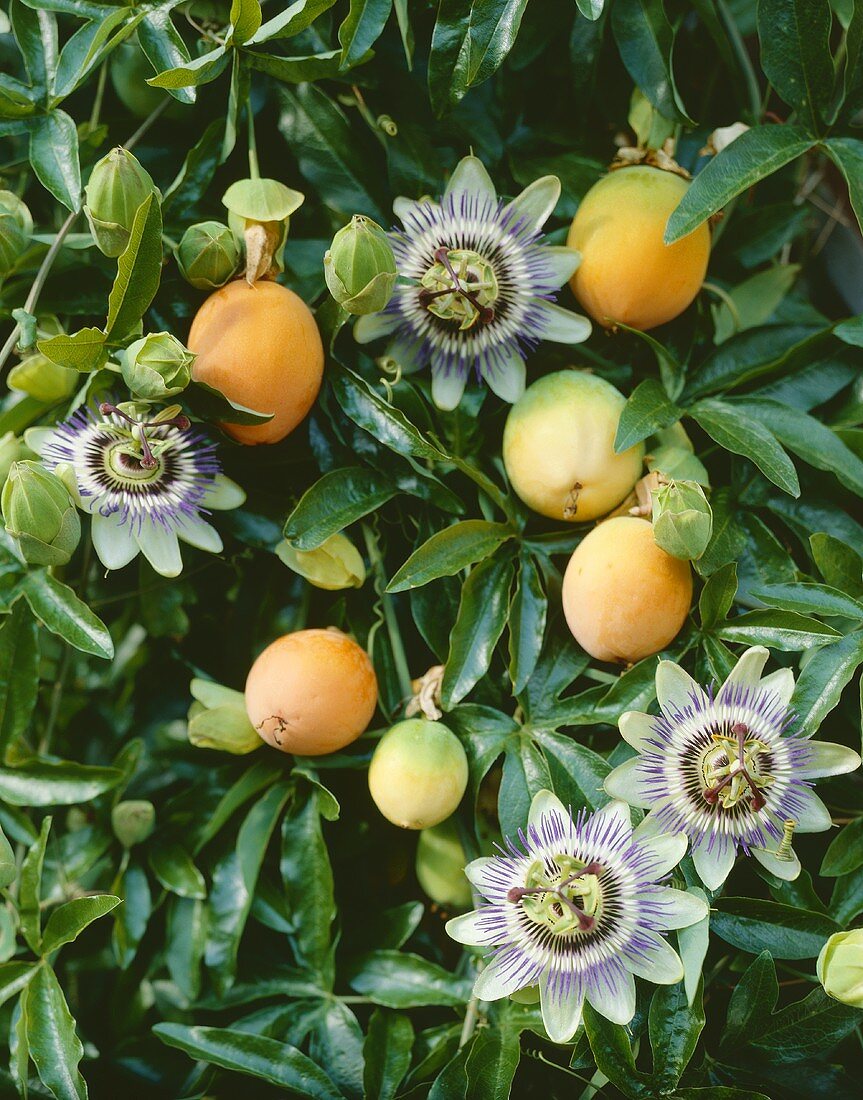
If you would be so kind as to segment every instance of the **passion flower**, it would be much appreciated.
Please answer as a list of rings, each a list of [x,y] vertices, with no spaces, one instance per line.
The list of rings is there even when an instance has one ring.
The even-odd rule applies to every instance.
[[[361,344],[385,335],[395,335],[387,353],[407,372],[431,366],[433,400],[443,410],[457,407],[472,370],[503,400],[515,402],[525,388],[525,356],[544,338],[571,345],[587,339],[591,330],[589,320],[552,304],[557,292],[577,268],[581,256],[573,249],[544,245],[541,228],[556,205],[562,187],[554,175],[538,179],[508,204],[499,198],[482,162],[470,155],[458,164],[439,203],[427,198],[414,202],[400,197],[393,208],[405,227],[389,235],[401,281],[384,311],[360,318],[353,331]]]
[[[572,815],[550,791],[541,791],[533,798],[526,833],[520,834],[520,847],[508,839],[502,854],[473,861],[465,870],[468,878],[487,903],[476,910],[447,922],[447,931],[457,942],[489,948],[492,955],[476,980],[474,994],[483,1001],[500,999],[528,987],[538,986],[543,1022],[552,1041],[568,1043],[579,1026],[585,1000],[608,1020],[625,1025],[633,1018],[636,1006],[635,975],[658,984],[674,984],[683,978],[683,963],[661,933],[695,924],[707,915],[707,904],[693,895],[660,884],[686,852],[685,836],[661,834],[643,823],[633,830],[628,805],[616,800],[593,814]]]
[[[92,539],[97,555],[107,569],[121,569],[141,552],[159,574],[175,577],[183,570],[178,540],[214,554],[222,550],[221,536],[203,517],[211,509],[233,509],[246,499],[241,488],[221,474],[214,446],[193,429],[175,405],[150,418],[136,404],[120,408],[105,402],[96,413],[88,407],[77,410],[70,418],[50,429],[31,429],[26,436],[28,446],[39,454],[47,468],[67,474],[77,494],[80,508],[92,515]]]
[[[622,736],[639,754],[613,770],[605,780],[606,792],[651,812],[647,816],[663,831],[682,832],[689,838],[696,870],[707,887],[715,891],[726,880],[739,850],[754,857],[773,875],[791,881],[800,873],[800,864],[791,847],[793,832],[816,832],[831,828],[831,814],[812,790],[812,779],[852,771],[862,763],[858,754],[846,746],[810,740],[795,730],[789,703],[794,687],[793,673],[784,668],[764,678],[760,677],[769,655],[765,647],[748,648],[716,694],[700,686],[673,661],[660,661],[656,675],[656,692],[660,708],[659,716],[627,711],[618,721]]]

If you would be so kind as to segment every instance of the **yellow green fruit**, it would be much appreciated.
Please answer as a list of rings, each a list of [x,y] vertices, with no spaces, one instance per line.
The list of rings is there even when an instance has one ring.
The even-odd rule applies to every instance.
[[[389,821],[403,828],[424,829],[438,824],[454,812],[463,797],[468,779],[468,763],[462,744],[443,723],[419,719],[408,719],[393,726],[381,739],[372,758],[368,777],[370,793],[379,810]]]
[[[640,164],[611,172],[590,189],[579,206],[569,232],[567,244],[582,253],[582,262],[570,281],[572,288],[581,305],[597,322],[609,328],[621,323],[644,331],[676,318],[694,299],[703,284],[710,253],[710,231],[706,223],[670,246],[663,241],[667,220],[689,188],[688,181],[671,172]]]
[[[508,414],[503,440],[503,460],[512,487],[522,501],[539,514],[558,520],[584,522],[612,511],[629,493],[641,474],[644,450],[641,442],[618,455],[614,451],[614,441],[625,398],[609,382],[583,371],[569,370],[548,375],[531,384]]]
[[[692,576],[689,562],[670,556],[655,543],[651,522],[640,518],[621,515],[601,523],[585,537],[573,553],[565,574],[562,593],[563,607],[569,628],[578,643],[597,660],[628,664],[659,652],[675,638],[685,622],[692,600]]]

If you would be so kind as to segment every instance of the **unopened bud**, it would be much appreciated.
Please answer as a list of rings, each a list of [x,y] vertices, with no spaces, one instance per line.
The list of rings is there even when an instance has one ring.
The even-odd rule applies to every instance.
[[[177,394],[188,386],[191,378],[191,366],[195,357],[171,334],[163,332],[148,335],[131,344],[126,350],[122,358],[122,375],[129,389],[137,396],[146,400],[157,400]]]
[[[111,817],[112,827],[115,835],[123,847],[128,849],[145,840],[152,834],[155,826],[155,808],[151,802],[144,800],[126,800],[118,803],[113,807]]]
[[[386,234],[376,222],[362,215],[355,215],[350,222],[335,234],[331,248],[324,257],[324,269],[327,286],[333,298],[351,314],[360,315],[378,312],[386,306],[391,297],[397,276],[394,254]]]
[[[240,262],[240,250],[233,233],[226,225],[215,221],[208,221],[190,226],[181,238],[176,255],[179,268],[185,280],[198,289],[215,289],[225,284],[235,272]]]
[[[25,561],[35,565],[62,565],[69,561],[80,539],[81,527],[76,507],[64,482],[36,461],[17,461],[11,465],[1,496],[3,518],[9,535],[14,538]]]
[[[150,194],[160,195],[151,177],[134,156],[123,148],[117,147],[95,164],[85,189],[86,201],[84,209],[98,248],[106,256],[117,257],[126,249],[137,210]]]
[[[0,189],[0,279],[10,273],[27,247],[33,228],[33,222],[29,209],[19,197],[10,191]]]
[[[38,400],[47,403],[59,402],[70,396],[78,384],[81,376],[76,370],[59,365],[40,353],[28,356],[10,370],[7,381],[10,388],[21,391]]]
[[[863,1008],[863,927],[830,935],[818,957],[816,967],[817,976],[827,994],[839,1002],[858,1008]]]
[[[359,552],[344,534],[339,533],[329,537],[320,547],[308,551],[296,550],[286,539],[277,545],[275,552],[282,562],[309,581],[313,586],[330,591],[363,586],[366,574],[365,565]]]
[[[659,487],[654,494],[652,515],[654,539],[658,546],[672,556],[687,560],[696,560],[704,553],[711,538],[713,522],[712,511],[701,487],[693,481],[673,481]]]

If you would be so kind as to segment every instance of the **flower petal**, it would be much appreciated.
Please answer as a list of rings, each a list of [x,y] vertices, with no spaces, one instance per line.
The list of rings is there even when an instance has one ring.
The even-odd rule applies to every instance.
[[[797,818],[796,831],[803,833],[808,833],[825,831],[831,828],[833,824],[829,810],[820,798],[809,789],[798,790],[798,794],[803,804],[802,809],[797,811]]]
[[[569,280],[580,265],[582,260],[582,255],[578,250],[562,246],[545,246],[543,250],[543,259],[551,271],[553,281],[556,286],[560,287]]]
[[[801,864],[796,854],[792,850],[790,859],[782,859],[777,857],[776,853],[764,849],[752,848],[751,853],[768,872],[785,881],[792,881],[798,877],[801,871]]]
[[[41,456],[43,447],[55,433],[54,429],[49,427],[30,427],[24,433],[24,440],[27,447],[35,453]]]
[[[176,532],[178,538],[192,546],[211,553],[220,553],[224,547],[221,537],[214,527],[202,519],[186,517],[182,526],[178,526]]]
[[[697,697],[703,695],[703,690],[689,674],[677,663],[669,660],[660,660],[657,668],[655,680],[657,698],[663,711],[670,712],[684,708],[693,694]]]
[[[91,535],[94,549],[99,559],[107,570],[115,570],[126,566],[139,552],[139,547],[128,525],[124,523],[120,511],[106,516],[96,512],[92,514],[91,527]]]
[[[615,799],[596,811],[594,815],[594,819],[605,819],[632,830],[630,806],[626,801]]]
[[[440,368],[436,369],[433,362],[432,367],[432,398],[437,407],[446,411],[450,411],[456,408],[459,404],[463,395],[467,380],[466,375],[455,370],[446,371]]]
[[[499,954],[485,966],[478,976],[474,988],[474,993],[480,1000],[489,1001],[501,999],[533,982],[525,980],[523,968],[515,964],[514,948]]]
[[[179,575],[182,570],[182,561],[176,532],[168,530],[161,525],[151,521],[143,523],[141,529],[135,537],[144,555],[156,571],[162,576],[171,577]]]
[[[634,831],[633,838],[644,852],[649,853],[652,860],[649,870],[645,868],[645,874],[656,880],[662,878],[678,865],[686,852],[688,844],[688,838],[682,833],[675,834],[655,832],[652,818],[649,814]]]
[[[746,650],[739,659],[717,694],[718,699],[733,686],[754,689],[759,688],[762,671],[769,657],[769,652],[764,646],[755,646]]]
[[[635,1014],[636,994],[634,977],[628,970],[616,976],[605,971],[595,981],[589,984],[586,993],[586,999],[595,1010],[613,1023],[624,1025],[629,1023]]]
[[[230,510],[240,506],[246,501],[246,493],[239,485],[222,474],[217,474],[211,485],[206,491],[201,499],[200,506],[207,509],[222,510]]]
[[[543,982],[540,986],[540,1003],[543,1022],[550,1040],[556,1043],[566,1043],[571,1040],[581,1023],[583,1011],[584,998],[582,994],[563,996],[557,995]]]
[[[496,196],[495,186],[483,164],[477,157],[471,155],[463,158],[456,166],[446,186],[445,195],[449,196],[463,192],[495,200]]]
[[[400,326],[401,318],[397,312],[388,310],[364,315],[357,318],[353,328],[353,333],[355,341],[360,344],[366,344],[392,333]]]
[[[537,315],[537,325],[540,338],[566,344],[575,344],[587,340],[593,330],[590,321],[585,317],[543,300],[537,299],[532,303]]]
[[[496,363],[492,369],[483,370],[483,377],[491,390],[500,398],[508,403],[513,404],[521,397],[525,389],[526,368],[524,359],[517,349],[512,349],[505,359]]]
[[[639,940],[646,943],[639,943],[640,950],[631,949],[625,956],[624,961],[626,966],[634,975],[659,985],[673,985],[684,977],[684,968],[680,957],[662,936],[650,931],[640,932]]]
[[[689,1005],[693,1004],[697,993],[703,965],[709,945],[709,912],[706,912],[703,919],[679,930],[677,935],[679,952],[684,971],[684,985]],[[707,906],[707,897],[699,887],[689,887],[687,892],[694,896]]]
[[[634,711],[627,711],[622,714],[618,721],[618,728],[624,740],[640,753],[647,747],[647,742],[656,737],[654,727],[655,717],[645,713]]]
[[[692,855],[696,870],[703,883],[712,891],[716,890],[724,883],[736,860],[736,844],[723,838],[714,838],[712,846],[706,841],[692,848]]]
[[[445,925],[447,934],[458,943],[471,946],[487,946],[491,942],[489,938],[488,922],[483,920],[483,910],[476,910],[451,919]]]
[[[611,798],[622,800],[632,806],[643,808],[649,808],[652,804],[651,799],[643,793],[641,782],[641,759],[637,757],[626,761],[610,772],[606,777],[603,785],[606,792]]]
[[[843,745],[813,740],[809,742],[810,760],[800,768],[798,773],[801,777],[810,778],[822,777],[846,773],[856,770],[861,765],[861,757],[857,752]]]
[[[786,708],[789,704],[795,687],[795,681],[793,671],[787,668],[782,668],[761,679],[760,685],[761,689],[774,693]]]
[[[557,814],[567,820],[570,816],[560,799],[550,790],[542,789],[533,798],[529,809],[528,828],[531,829],[539,826],[542,816],[549,814]]]
[[[561,184],[558,176],[548,175],[536,180],[527,187],[514,199],[507,206],[504,213],[513,212],[518,219],[523,219],[526,225],[536,230],[540,229],[553,211],[559,200],[561,192]]]
[[[709,908],[705,900],[695,894],[670,887],[659,886],[645,892],[645,900],[649,899],[657,912],[655,928],[666,930],[685,928],[697,923],[709,915]]]

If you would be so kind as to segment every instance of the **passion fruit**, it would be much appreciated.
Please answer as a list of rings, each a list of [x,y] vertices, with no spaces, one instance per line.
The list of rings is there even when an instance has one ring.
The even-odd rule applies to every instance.
[[[693,584],[689,562],[673,557],[656,545],[651,522],[641,518],[622,516],[602,522],[586,536],[573,553],[564,577],[562,595],[566,619],[575,640],[597,660],[629,664],[660,651],[676,637],[685,622],[691,603]]]
[[[514,491],[529,508],[549,518],[567,521],[588,521],[609,513],[628,495],[641,474],[644,446],[640,443],[617,455],[614,450],[614,441],[625,398],[614,386],[602,379],[580,370],[567,370],[545,376],[532,384],[515,404],[507,417],[503,439],[503,461]]]
[[[420,832],[417,845],[415,871],[420,885],[429,898],[439,905],[462,909],[469,907],[472,900],[470,885],[464,871],[467,860],[461,841],[455,818],[451,818]]]
[[[458,738],[442,723],[423,719],[408,719],[398,723],[384,734],[373,755],[368,774],[369,789],[373,800],[385,818],[402,828],[424,829],[438,824],[454,812],[463,797],[468,782],[468,765],[465,752]]]
[[[204,301],[193,321],[187,344],[197,357],[192,370],[193,378],[217,389],[235,403],[260,412],[275,414],[269,422],[251,425],[225,423],[221,426],[232,438],[245,445],[280,442],[305,418],[317,397],[323,376],[324,354],[320,335],[311,310],[295,293],[273,281],[260,281],[251,285],[239,279],[220,288]]]
[[[280,751],[302,755],[322,755],[334,752],[356,740],[368,726],[377,705],[377,684],[373,665],[365,651],[347,635],[335,629],[307,629],[285,635],[270,644],[258,657],[249,672],[245,687],[245,703],[249,719],[263,740]]]
[[[579,206],[569,232],[567,244],[581,253],[582,260],[571,280],[572,289],[584,309],[599,323],[608,328],[620,323],[645,331],[678,317],[694,299],[703,284],[710,252],[710,232],[706,222],[675,244],[666,245],[663,238],[668,219],[687,191],[690,183],[677,174],[641,164],[616,170],[604,177],[589,190]]]

